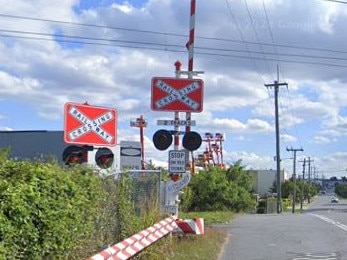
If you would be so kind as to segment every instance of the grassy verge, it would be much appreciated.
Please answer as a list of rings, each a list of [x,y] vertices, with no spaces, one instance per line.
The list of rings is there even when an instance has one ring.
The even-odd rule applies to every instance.
[[[226,224],[230,222],[234,216],[234,212],[219,211],[221,212],[200,212],[180,213],[178,218],[183,219],[203,218],[205,225],[205,235],[199,235],[171,234],[167,237],[159,241],[154,245],[150,247],[141,254],[138,259],[145,260],[207,260],[216,259],[220,253],[223,245],[227,237],[227,231],[221,228],[210,226],[216,224]]]
[[[179,218],[183,219],[202,218],[204,219],[205,225],[216,224],[222,224],[230,222],[234,215],[234,213],[229,211],[218,211],[214,212],[187,212],[189,213],[181,212],[179,214]]]
[[[226,239],[227,235],[227,231],[222,229],[216,228],[209,226],[212,224],[222,224],[229,223],[233,217],[233,212],[193,212],[191,213],[180,213],[179,217],[183,219],[188,219],[195,218],[199,217],[204,219],[205,225],[205,235],[173,235],[169,252],[166,252],[166,259],[173,260],[194,260],[192,259],[207,260],[216,259],[219,254]]]
[[[204,235],[196,236],[198,235],[189,235],[179,236],[175,235],[173,236],[172,247],[168,255],[167,259],[174,260],[207,260],[216,259],[220,252],[225,241],[227,236],[227,232],[223,230],[215,229],[217,228],[206,227]]]

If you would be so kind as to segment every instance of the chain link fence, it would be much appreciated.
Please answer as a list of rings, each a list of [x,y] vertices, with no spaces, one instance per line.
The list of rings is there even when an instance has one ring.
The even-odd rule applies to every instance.
[[[133,187],[133,197],[135,209],[136,214],[140,216],[143,213],[148,212],[149,209],[155,208],[159,209],[161,204],[163,195],[161,182],[162,172],[159,170],[131,170],[126,172],[131,180]]]

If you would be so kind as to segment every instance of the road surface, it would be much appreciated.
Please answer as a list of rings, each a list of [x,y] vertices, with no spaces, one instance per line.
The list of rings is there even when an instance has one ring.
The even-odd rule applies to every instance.
[[[221,260],[307,260],[311,259],[328,260],[347,260],[347,200],[342,200],[337,204],[330,203],[331,196],[325,196],[323,195],[316,198],[302,214],[289,212],[278,214],[260,214],[240,215],[235,218],[230,225],[223,226],[228,232],[228,238],[218,259]]]

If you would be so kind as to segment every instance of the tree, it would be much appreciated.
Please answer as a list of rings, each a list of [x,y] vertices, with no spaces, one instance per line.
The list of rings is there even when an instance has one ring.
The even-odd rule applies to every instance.
[[[339,196],[345,198],[347,198],[347,185],[345,184],[340,184],[336,186],[335,189],[335,193]]]
[[[242,160],[238,160],[233,166],[226,170],[226,174],[229,182],[230,181],[236,183],[237,185],[242,187],[248,191],[251,191],[252,187],[252,179],[251,175],[247,174],[244,169],[244,166],[241,165]]]
[[[222,169],[215,167],[205,171],[199,172],[199,174],[194,175],[191,182],[188,186],[191,190],[192,196],[191,203],[188,209],[198,211],[227,210],[242,211],[254,207],[255,201],[252,196],[251,190],[252,186],[252,180],[251,176],[245,173],[244,168],[241,164],[240,160],[227,170]]]

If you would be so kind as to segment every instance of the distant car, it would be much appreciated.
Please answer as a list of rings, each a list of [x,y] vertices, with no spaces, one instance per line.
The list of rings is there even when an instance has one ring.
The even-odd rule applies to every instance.
[[[337,197],[333,197],[332,199],[331,197],[331,203],[338,203],[339,201]]]

